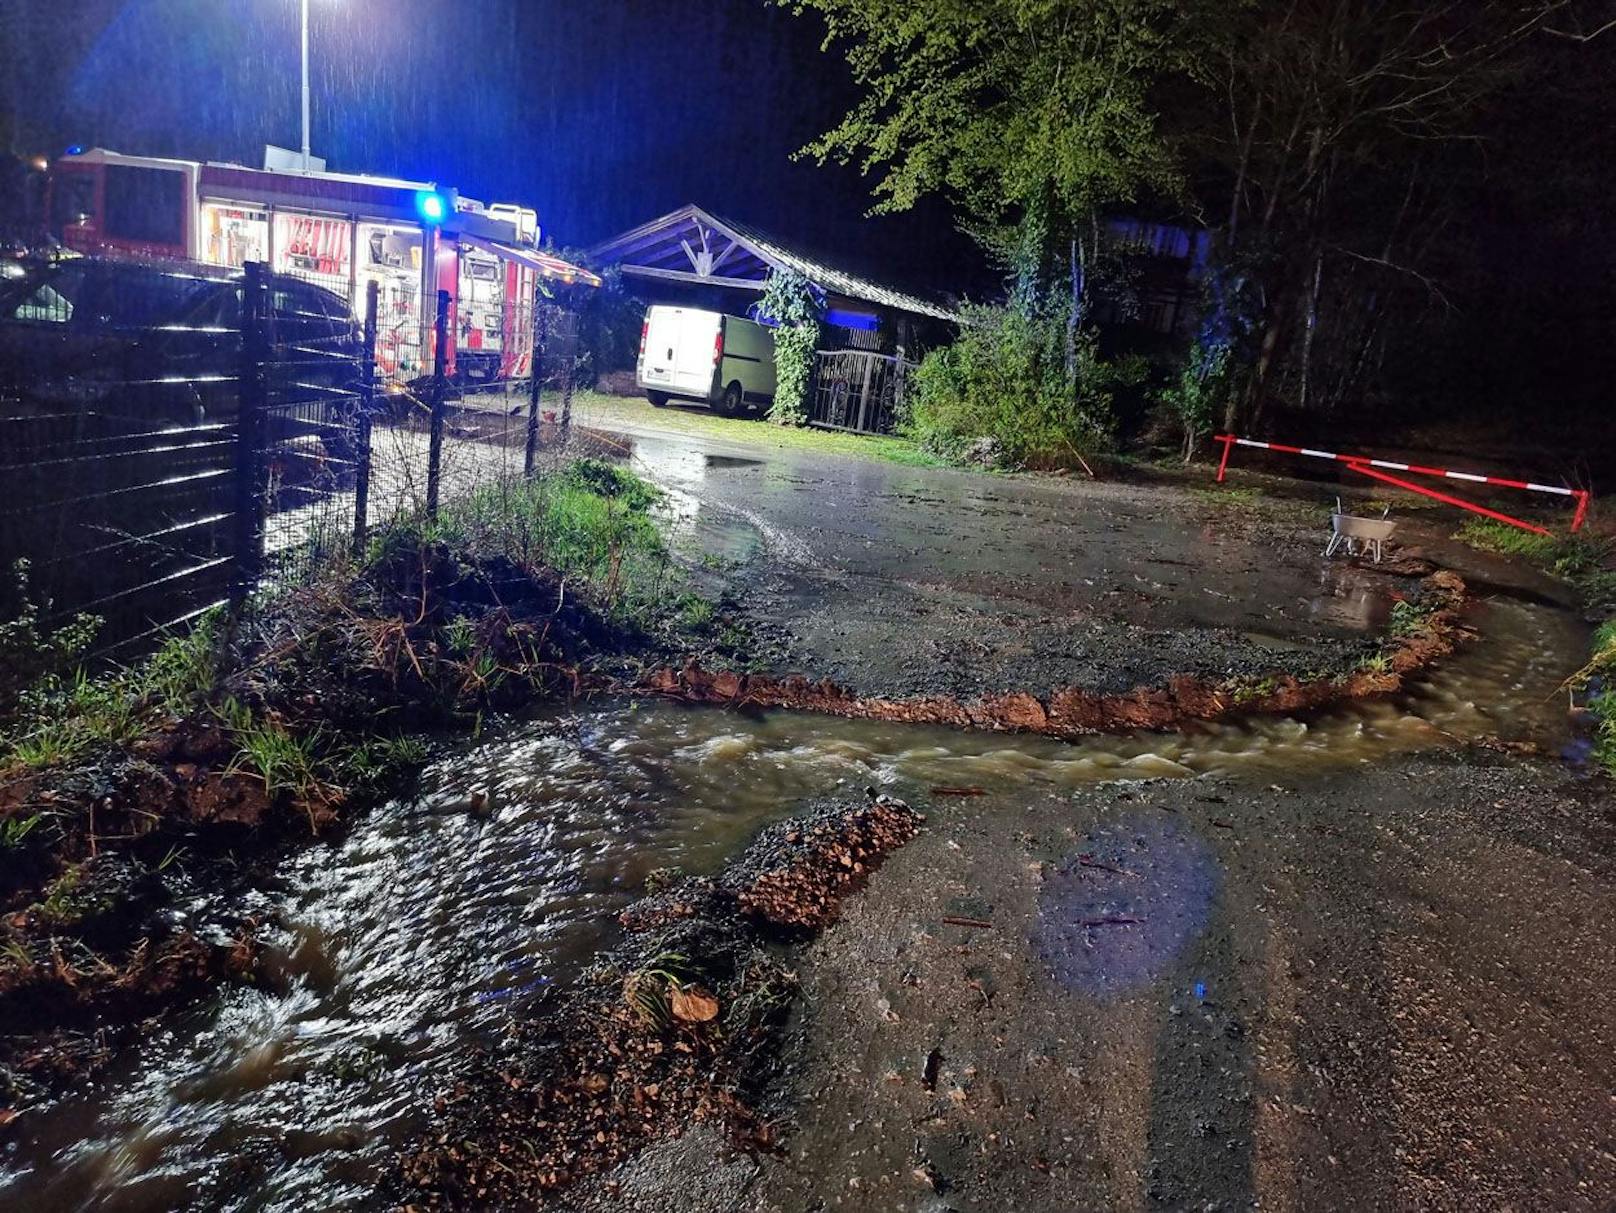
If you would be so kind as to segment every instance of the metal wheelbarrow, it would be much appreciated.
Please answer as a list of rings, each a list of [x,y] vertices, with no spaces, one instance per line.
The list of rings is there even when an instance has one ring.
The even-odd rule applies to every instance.
[[[1332,515],[1332,534],[1324,553],[1325,557],[1331,557],[1344,547],[1349,556],[1358,556],[1360,552],[1369,554],[1377,564],[1382,560],[1384,543],[1394,535],[1397,524],[1389,520],[1389,505],[1384,509],[1380,518],[1370,518],[1344,513],[1341,500],[1337,498],[1335,511]]]

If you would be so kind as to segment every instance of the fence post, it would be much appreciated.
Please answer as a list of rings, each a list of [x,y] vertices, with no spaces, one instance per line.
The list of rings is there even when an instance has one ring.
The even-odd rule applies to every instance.
[[[268,400],[267,366],[270,349],[267,265],[251,261],[244,266],[235,469],[236,488],[234,557],[237,571],[232,583],[232,607],[239,608],[253,591],[261,575],[264,551],[267,472],[265,441]]]
[[[866,353],[861,356],[864,363],[862,384],[860,390],[860,398],[857,429],[867,432],[871,430],[869,414],[872,379],[876,356]]]
[[[353,532],[353,552],[356,557],[362,554],[366,540],[372,453],[372,423],[375,393],[376,348],[379,295],[379,282],[373,279],[367,285],[363,327],[363,349],[360,368],[359,409],[356,421],[354,451],[355,465],[355,498]]]
[[[578,364],[578,346],[577,313],[568,313],[567,338],[564,344],[565,356],[562,371],[562,397],[560,413],[560,443],[564,449],[570,440],[571,410],[575,384],[575,376]]]
[[[445,424],[446,374],[449,335],[448,322],[450,293],[441,289],[438,293],[435,333],[434,366],[430,392],[430,430],[427,477],[427,513],[429,518],[435,518],[438,511],[440,487],[442,451]]]
[[[524,477],[530,479],[534,476],[539,440],[540,407],[544,364],[543,357],[545,331],[541,289],[536,286],[534,291],[532,352],[524,470]]]

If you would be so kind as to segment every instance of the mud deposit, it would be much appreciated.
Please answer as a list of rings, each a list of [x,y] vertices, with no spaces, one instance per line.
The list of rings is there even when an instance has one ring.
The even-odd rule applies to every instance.
[[[717,1125],[731,1137],[766,1147],[774,1137],[757,1107],[776,1064],[780,1035],[795,1003],[796,977],[767,945],[782,938],[802,938],[835,920],[843,900],[919,829],[923,818],[903,802],[869,792],[870,804],[829,808],[771,827],[716,878],[686,878],[631,905],[619,917],[628,937],[594,964],[554,1011],[459,1078],[426,1137],[407,1154],[402,1167],[408,1200],[453,1207],[523,1204],[611,1167],[655,1140],[676,1136],[695,1124]]]
[[[1387,640],[1373,656],[1374,668],[1359,668],[1331,675],[1317,672],[1301,678],[1282,671],[1211,681],[1189,675],[1170,675],[1163,686],[1139,686],[1124,694],[1102,694],[1083,686],[1060,687],[1043,698],[1025,691],[1005,692],[965,701],[951,697],[879,698],[861,696],[833,682],[704,669],[694,662],[677,671],[667,667],[650,676],[647,689],[689,702],[811,710],[855,718],[937,724],[960,728],[1037,733],[1070,739],[1098,732],[1170,728],[1240,712],[1293,712],[1317,709],[1333,702],[1395,693],[1407,678],[1450,654],[1466,630],[1461,621],[1466,589],[1461,579],[1445,570],[1424,578],[1404,602],[1413,611],[1411,624]]]
[[[148,1028],[83,1095],[20,1118],[5,1150],[0,1202],[31,1209],[370,1208],[380,1202],[398,1152],[420,1137],[475,1049],[498,1057],[517,1032],[541,1031],[583,970],[618,938],[617,918],[659,868],[713,875],[765,827],[830,794],[843,803],[872,783],[927,811],[928,831],[893,857],[794,969],[804,989],[801,1045],[779,1054],[777,1092],[802,1101],[773,1131],[793,1174],[766,1178],[773,1208],[887,1207],[860,1197],[863,1184],[890,1184],[891,1207],[1017,1208],[1021,1189],[967,1188],[994,1131],[1013,1145],[1033,1140],[1025,1102],[1006,1102],[1003,1121],[951,1127],[958,1141],[914,1161],[914,1111],[830,1114],[886,1090],[868,1065],[891,1065],[914,1100],[935,1047],[932,1100],[1020,1090],[961,1044],[986,997],[1009,1019],[980,1021],[1010,1041],[1041,1039],[1061,1061],[1050,1070],[1075,1106],[1077,1152],[1010,1155],[1006,1173],[1043,1184],[1040,1158],[1068,1184],[1027,1190],[1027,1209],[1146,1204],[1154,1101],[1096,1122],[1091,1102],[1157,1082],[1151,1031],[1114,1038],[1128,1069],[1099,1071],[1089,1053],[1112,1048],[1120,996],[1148,1029],[1186,986],[1187,964],[1259,903],[1274,930],[1297,913],[1336,924],[1295,961],[1272,960],[1271,1031],[1282,1031],[1287,999],[1314,1007],[1321,1035],[1293,1055],[1241,1044],[1242,1085],[1217,1089],[1243,1108],[1254,1079],[1300,1083],[1287,1130],[1325,1151],[1285,1163],[1325,1205],[1342,1203],[1327,1154],[1344,1160],[1306,1077],[1329,1060],[1383,1076],[1357,1093],[1348,1068],[1331,1094],[1393,1148],[1406,1120],[1387,1120],[1385,1091],[1423,1108],[1437,1074],[1418,1053],[1391,1088],[1385,1046],[1408,1002],[1377,957],[1388,938],[1404,957],[1421,952],[1397,924],[1469,921],[1469,888],[1502,888],[1491,922],[1530,912],[1509,957],[1541,939],[1541,962],[1507,980],[1470,957],[1418,988],[1448,1018],[1484,989],[1527,999],[1541,1027],[1519,1047],[1487,1046],[1439,1020],[1461,1055],[1499,1065],[1523,1089],[1585,1091],[1595,1052],[1566,1054],[1546,1042],[1573,1012],[1540,974],[1556,955],[1581,963],[1569,889],[1607,896],[1607,879],[1576,840],[1609,811],[1602,799],[1539,795],[1565,777],[1509,774],[1518,750],[1576,752],[1555,692],[1586,631],[1559,612],[1503,600],[1481,604],[1474,620],[1483,637],[1390,700],[1340,705],[1325,714],[1194,725],[1179,733],[1096,736],[1075,743],[781,712],[752,714],[651,702],[541,715],[435,759],[416,792],[360,820],[346,836],[292,857],[236,908],[265,922],[261,979]],[[643,1153],[568,1195],[561,1207],[596,1199],[645,1208],[764,1209],[758,1160],[729,1153],[727,1129]],[[1085,865],[1082,860],[1136,872],[1148,859],[1170,907],[1187,907],[1175,952],[1154,935],[1100,940],[1130,924],[1075,928],[1039,915],[1041,887],[1089,919],[1143,916],[1124,896],[1135,880]],[[1413,852],[1397,838],[1428,829],[1444,855],[1422,876]],[[1124,817],[1144,804],[1163,822],[1137,853]],[[879,1121],[883,1147],[831,1136],[834,1126]],[[1391,1153],[1357,1153],[1357,1175],[1400,1173]],[[1228,972],[1249,979],[1256,936],[1244,936]],[[1469,739],[1485,744],[1452,763],[1419,758]],[[1107,994],[1098,979],[1126,967],[1145,983]],[[1385,767],[1348,812],[1340,789]],[[932,969],[967,950],[971,972]],[[1550,1165],[1555,1156],[1519,1154],[1512,1165]],[[1237,1029],[1249,1043],[1255,1020],[1248,1004]],[[1444,1161],[1438,1136],[1421,1147]],[[1388,852],[1402,866],[1380,878]],[[1198,872],[1213,883],[1180,890]],[[896,1022],[915,1038],[883,1035]]]

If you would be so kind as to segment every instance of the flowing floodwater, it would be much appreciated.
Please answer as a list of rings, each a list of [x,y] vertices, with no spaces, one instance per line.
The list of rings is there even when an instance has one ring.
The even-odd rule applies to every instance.
[[[776,713],[748,715],[650,702],[619,702],[534,716],[443,754],[424,774],[417,793],[365,817],[341,841],[313,847],[288,861],[258,899],[278,924],[262,988],[236,987],[136,1043],[91,1093],[31,1118],[0,1168],[0,1206],[23,1209],[301,1209],[369,1206],[392,1149],[420,1126],[450,1061],[542,1004],[610,937],[614,916],[657,866],[713,871],[766,821],[794,812],[805,798],[856,797],[871,783],[926,804],[933,785],[979,785],[1002,797],[1044,795],[1098,780],[1249,775],[1269,783],[1489,734],[1563,751],[1573,744],[1560,682],[1583,649],[1587,631],[1561,611],[1497,599],[1477,617],[1485,638],[1396,701],[1347,705],[1312,719],[1271,718],[1199,727],[1172,734],[1097,737],[1078,743]]]

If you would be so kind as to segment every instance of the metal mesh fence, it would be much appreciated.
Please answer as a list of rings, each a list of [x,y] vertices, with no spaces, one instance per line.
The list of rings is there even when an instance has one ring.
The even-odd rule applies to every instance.
[[[133,645],[225,599],[233,570],[235,401],[240,354],[235,325],[240,306],[228,275],[203,267],[61,260],[25,263],[0,283],[0,539],[0,558],[8,570],[26,559],[29,594],[61,615],[83,610],[103,617],[99,643],[108,650]]]
[[[243,271],[79,259],[32,267],[0,288],[0,466],[8,491],[0,497],[0,562],[29,561],[32,597],[58,619],[83,610],[102,617],[101,650],[133,649],[220,603],[305,581],[381,527],[426,516],[439,506],[542,472],[564,451],[578,341],[574,315],[543,304],[528,341],[527,377],[468,392],[449,369],[450,301],[441,297],[428,372],[402,384],[379,359],[387,313],[370,290],[355,310],[316,273],[271,272],[256,263]]]
[[[306,579],[324,558],[351,546],[366,427],[372,401],[371,342],[343,297],[325,288],[318,274],[279,273],[271,276],[250,265],[245,282],[249,300],[243,331],[244,383],[262,417],[248,419],[259,431],[248,436],[243,462],[244,509],[255,510],[262,532],[263,576],[276,583]]]
[[[528,361],[526,379],[467,388],[445,369],[406,390],[379,396],[370,438],[370,475],[367,527],[372,530],[427,513],[434,506],[434,481],[437,505],[464,498],[487,487],[541,472],[565,446],[578,344],[576,315],[548,303],[538,308],[536,334],[528,339],[538,353]],[[436,416],[438,437],[434,480],[433,431]],[[525,312],[528,324],[535,323],[531,304]]]

